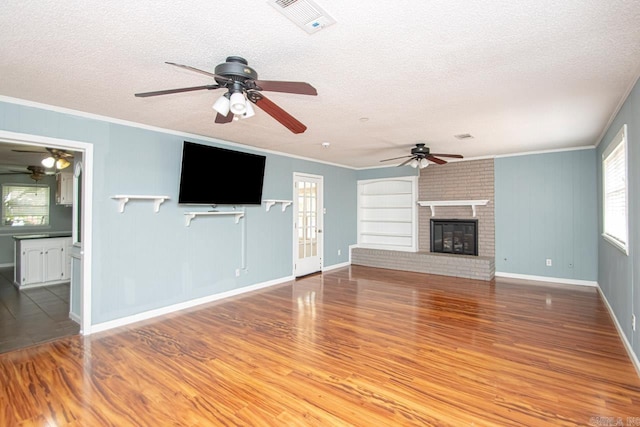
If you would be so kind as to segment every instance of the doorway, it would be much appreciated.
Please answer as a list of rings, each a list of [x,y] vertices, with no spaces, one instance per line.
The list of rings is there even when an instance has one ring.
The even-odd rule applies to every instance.
[[[323,243],[323,176],[294,173],[294,195],[293,200],[294,222],[294,240],[293,244],[294,262],[294,277],[299,277],[322,271]]]
[[[43,149],[50,148],[74,152],[82,157],[82,174],[75,174],[74,185],[74,223],[72,227],[72,243],[80,257],[75,277],[72,272],[71,287],[71,294],[75,293],[78,299],[77,312],[72,318],[80,324],[80,334],[89,335],[91,331],[91,249],[92,236],[91,227],[92,219],[92,204],[87,201],[92,201],[93,180],[93,144],[84,142],[17,133],[0,130],[0,141],[7,144],[26,145]],[[81,205],[81,211],[75,211]]]

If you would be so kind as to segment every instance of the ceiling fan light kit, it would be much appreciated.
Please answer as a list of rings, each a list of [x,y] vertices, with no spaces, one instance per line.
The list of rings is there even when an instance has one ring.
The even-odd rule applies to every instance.
[[[438,164],[445,164],[448,162],[439,157],[463,158],[463,156],[458,154],[439,154],[431,153],[429,147],[426,147],[424,143],[417,143],[416,146],[411,149],[411,154],[407,156],[404,156],[381,160],[381,162],[406,158],[409,158],[397,166],[403,166],[408,165],[414,168],[424,169],[432,162]]]
[[[228,123],[241,118],[249,118],[255,115],[255,111],[251,104],[253,103],[295,134],[303,133],[307,127],[263,95],[261,91],[268,91],[317,96],[317,90],[307,82],[285,81],[258,80],[258,74],[254,69],[248,66],[248,62],[244,58],[237,56],[229,56],[224,63],[217,65],[214,73],[192,67],[171,62],[165,63],[209,76],[215,80],[215,84],[140,93],[136,93],[135,97],[146,97],[201,90],[227,89],[226,93],[216,100],[212,107],[217,113],[214,122],[220,124]]]

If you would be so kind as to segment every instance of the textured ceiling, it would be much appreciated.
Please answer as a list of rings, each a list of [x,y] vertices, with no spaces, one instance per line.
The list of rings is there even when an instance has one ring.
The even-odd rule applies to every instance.
[[[316,1],[338,22],[310,36],[264,1],[217,0],[169,1],[4,0],[0,17],[0,95],[206,136],[357,168],[385,165],[380,159],[404,156],[416,142],[426,142],[433,152],[458,153],[468,158],[596,145],[609,121],[639,75],[640,63],[640,1],[554,1],[540,0],[502,1]],[[306,133],[294,135],[259,108],[253,118],[223,125],[214,123],[213,103],[224,91],[201,91],[145,98],[134,97],[134,93],[214,83],[206,76],[163,63],[169,61],[211,71],[230,54],[245,57],[263,80],[309,81],[318,91],[318,97],[268,92],[264,94],[307,126]],[[475,138],[460,142],[453,135],[470,132]],[[321,149],[321,142],[331,142],[330,149]]]

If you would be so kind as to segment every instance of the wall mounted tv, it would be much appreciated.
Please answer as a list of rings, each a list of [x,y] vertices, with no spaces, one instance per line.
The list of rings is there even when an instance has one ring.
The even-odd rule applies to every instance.
[[[183,146],[178,204],[215,205],[254,205],[261,204],[266,156],[258,155],[183,141]]]

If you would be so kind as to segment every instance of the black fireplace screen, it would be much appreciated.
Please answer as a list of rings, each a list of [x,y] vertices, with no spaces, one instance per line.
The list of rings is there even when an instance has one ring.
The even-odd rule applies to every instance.
[[[446,253],[478,256],[478,243],[477,226],[478,220],[440,219],[431,219],[431,252]]]

